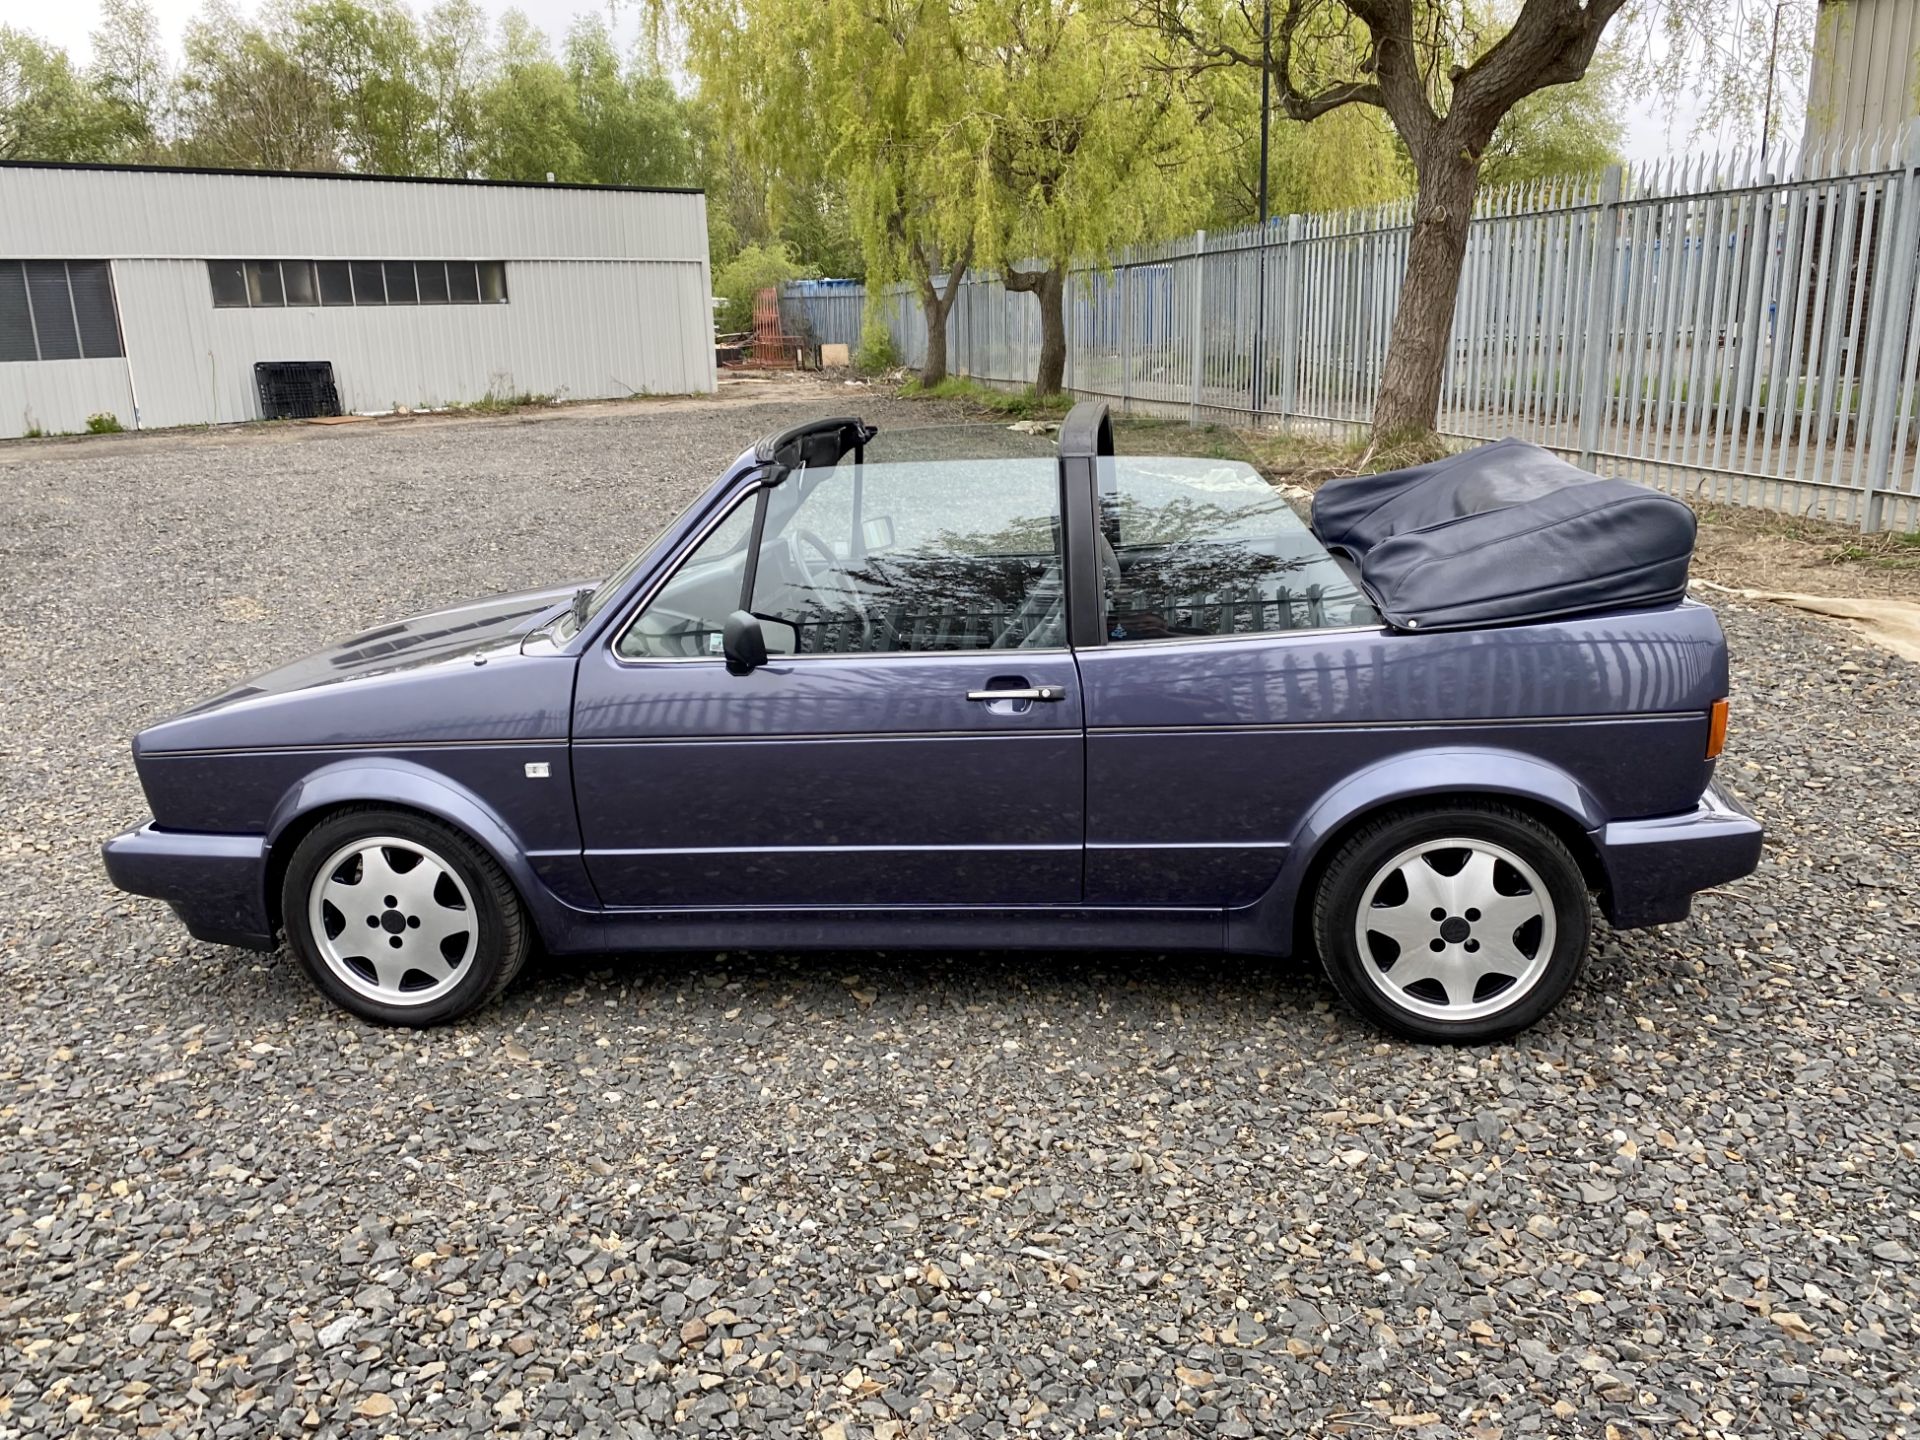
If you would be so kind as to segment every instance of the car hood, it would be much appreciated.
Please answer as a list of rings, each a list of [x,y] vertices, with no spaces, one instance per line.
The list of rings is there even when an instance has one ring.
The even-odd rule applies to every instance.
[[[535,620],[592,581],[479,599],[375,627],[257,677],[184,713],[198,713],[255,695],[275,694],[362,679],[438,662],[478,656],[495,650],[516,648],[519,637]]]
[[[143,731],[136,741],[137,753],[241,744],[340,743],[465,736],[519,708],[500,693],[507,672],[517,668],[523,636],[589,581],[476,600],[372,628],[256,677]],[[477,683],[490,693],[493,711],[450,704],[455,698],[447,684],[434,684],[440,699],[420,706],[397,703],[441,676],[464,692]]]

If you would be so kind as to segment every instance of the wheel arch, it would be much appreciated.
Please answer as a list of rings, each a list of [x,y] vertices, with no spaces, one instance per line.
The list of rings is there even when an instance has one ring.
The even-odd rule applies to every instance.
[[[1311,954],[1311,898],[1332,857],[1356,830],[1390,813],[1437,809],[1456,804],[1496,801],[1539,820],[1566,846],[1591,889],[1605,889],[1607,876],[1593,835],[1607,818],[1597,800],[1574,776],[1542,760],[1515,752],[1486,749],[1447,749],[1415,752],[1376,764],[1334,785],[1316,801],[1289,840],[1286,862],[1269,891],[1253,904],[1228,913],[1226,924],[1227,949],[1258,953]]]
[[[404,761],[384,760],[372,763],[345,761],[311,773],[286,793],[270,818],[265,839],[264,898],[270,927],[276,932],[285,924],[280,895],[291,858],[307,835],[331,816],[351,808],[377,808],[411,813],[452,827],[488,854],[503,871],[539,929],[539,911],[547,897],[545,888],[533,873],[519,839],[505,822],[479,799],[438,774]]]

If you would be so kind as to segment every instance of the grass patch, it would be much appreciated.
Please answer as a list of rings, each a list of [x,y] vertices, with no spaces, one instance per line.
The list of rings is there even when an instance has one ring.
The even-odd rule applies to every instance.
[[[448,412],[471,415],[493,415],[510,413],[521,409],[553,404],[554,395],[530,392],[500,393],[489,391],[486,395],[474,401],[453,403],[445,407]]]
[[[1861,534],[1852,524],[1750,507],[1710,502],[1692,502],[1703,526],[1709,525],[1736,536],[1788,541],[1807,548],[1806,563],[1812,565],[1854,566],[1887,571],[1920,571],[1920,534],[1895,532]]]
[[[86,432],[93,434],[123,433],[124,427],[115,414],[108,412],[99,412],[89,416],[86,422]]]
[[[918,379],[910,380],[898,393],[901,398],[959,402],[973,411],[1010,420],[1064,418],[1074,402],[1071,396],[1038,397],[1030,387],[1019,391],[1008,391],[982,385],[963,377],[950,376],[932,386],[923,386]]]
[[[1920,571],[1920,534],[1883,532],[1879,534],[1855,537],[1835,547],[1829,558],[1831,563],[1856,563],[1869,568],[1900,571]]]

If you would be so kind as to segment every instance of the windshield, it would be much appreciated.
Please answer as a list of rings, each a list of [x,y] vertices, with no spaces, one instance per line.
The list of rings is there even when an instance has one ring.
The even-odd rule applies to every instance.
[[[881,432],[864,449],[864,459],[871,463],[1010,458],[1051,458],[1055,453],[1056,422],[992,422],[902,427]],[[568,609],[552,626],[552,639],[563,644],[621,593],[664,534],[671,533],[706,496],[702,495],[689,504],[647,541],[627,562],[593,589],[585,603]],[[850,452],[839,461],[844,468],[855,464],[855,458]]]

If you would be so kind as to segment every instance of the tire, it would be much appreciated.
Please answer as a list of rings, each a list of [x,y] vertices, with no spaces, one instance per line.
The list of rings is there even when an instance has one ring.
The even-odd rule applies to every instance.
[[[282,914],[289,944],[317,989],[336,1005],[375,1024],[425,1028],[454,1020],[492,1003],[509,987],[532,949],[532,933],[523,905],[502,868],[470,839],[447,825],[411,812],[361,805],[325,817],[299,844],[288,865],[282,889]]]
[[[1536,1023],[1559,1003],[1584,970],[1591,937],[1591,904],[1585,879],[1565,845],[1546,826],[1515,808],[1489,802],[1399,811],[1366,824],[1342,844],[1321,875],[1312,910],[1314,937],[1328,977],[1353,1009],[1387,1030],[1425,1042],[1476,1044],[1505,1039]]]

